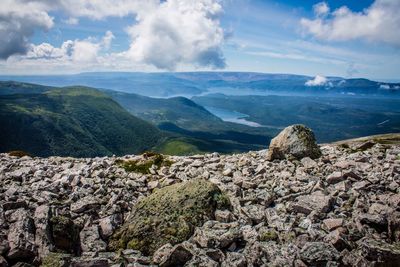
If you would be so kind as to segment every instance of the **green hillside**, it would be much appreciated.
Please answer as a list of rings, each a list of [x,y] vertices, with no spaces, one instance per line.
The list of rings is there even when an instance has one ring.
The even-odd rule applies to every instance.
[[[0,83],[0,92],[8,92],[0,96],[0,124],[2,129],[0,133],[0,151],[4,152],[12,150],[23,150],[37,156],[61,155],[66,156],[89,157],[115,154],[119,155],[137,153],[151,148],[163,140],[163,136],[157,128],[146,122],[131,115],[107,95],[94,89],[82,87],[66,87],[60,89],[29,85],[22,83],[13,83],[14,95],[10,89],[10,82]],[[29,93],[24,92],[23,88],[29,88]]]
[[[191,154],[199,152],[218,152],[227,153],[240,152],[265,148],[268,144],[272,136],[276,135],[276,130],[263,127],[258,128],[224,121],[212,114],[202,106],[189,99],[183,97],[163,98],[154,98],[133,94],[111,91],[106,92],[123,107],[135,116],[150,122],[158,126],[160,130],[166,131],[172,135],[163,145],[157,147],[162,152],[168,154]]]

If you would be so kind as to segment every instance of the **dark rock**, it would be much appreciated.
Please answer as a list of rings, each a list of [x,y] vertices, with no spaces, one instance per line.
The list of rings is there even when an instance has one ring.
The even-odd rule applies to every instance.
[[[153,255],[153,262],[157,264],[162,267],[184,266],[186,262],[188,262],[193,256],[193,252],[189,249],[187,244],[183,243],[184,244],[178,244],[173,247],[169,244],[166,245],[161,248],[154,253],[158,255]]]
[[[304,245],[300,252],[300,258],[306,263],[312,266],[324,266],[326,265],[328,261],[335,261],[339,259],[340,255],[336,249],[333,246],[326,243],[320,242],[309,242]]]
[[[381,240],[372,239],[366,238],[362,238],[358,243],[360,252],[363,257],[369,261],[371,261],[384,264],[380,266],[399,266],[397,265],[400,261],[400,249],[399,245],[395,245],[389,244]]]
[[[197,228],[193,236],[193,240],[201,247],[206,248],[227,248],[231,246],[235,241],[240,242],[242,238],[242,234],[237,223],[222,223],[215,221],[207,221],[201,228]]]
[[[59,250],[63,251],[67,253],[73,253],[77,254],[79,251],[79,229],[74,223],[71,219],[65,216],[55,216],[50,219],[50,221],[52,232],[52,238],[54,242],[54,246]]]
[[[27,208],[27,203],[24,201],[18,201],[14,202],[7,202],[2,205],[4,210],[4,211],[17,209],[22,208]]]
[[[4,257],[3,258],[0,254],[0,267],[8,267],[9,266],[7,262]]]
[[[391,240],[395,242],[400,242],[400,212],[395,212],[391,214],[390,214],[388,218],[388,233]]]

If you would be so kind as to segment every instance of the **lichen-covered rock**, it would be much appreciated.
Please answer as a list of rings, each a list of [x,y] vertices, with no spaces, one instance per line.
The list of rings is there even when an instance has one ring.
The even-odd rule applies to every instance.
[[[210,182],[203,179],[194,179],[190,181],[176,184],[157,190],[152,194],[138,202],[132,215],[120,230],[115,233],[112,237],[109,245],[111,249],[130,248],[139,250],[148,255],[167,243],[176,244],[188,239],[192,234],[196,226],[200,226],[207,220],[213,219],[215,210],[219,208],[229,207],[229,200],[221,191],[218,187]]]
[[[293,125],[288,127],[287,127],[279,133],[279,135],[272,139],[270,143],[269,149],[267,155],[267,160],[282,159],[288,159],[293,158],[300,159],[306,157],[313,159],[317,158],[321,156],[321,152],[316,142],[315,136],[311,130],[307,127],[303,125]]]

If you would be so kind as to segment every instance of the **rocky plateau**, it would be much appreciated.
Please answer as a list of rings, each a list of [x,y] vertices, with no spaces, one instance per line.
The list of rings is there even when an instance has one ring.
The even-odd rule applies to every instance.
[[[15,266],[111,266],[115,267],[134,266],[365,266],[400,266],[400,144],[391,142],[380,142],[371,138],[356,141],[320,145],[318,152],[314,146],[312,155],[296,153],[302,157],[286,156],[279,152],[279,158],[271,156],[271,151],[265,150],[231,155],[209,154],[180,157],[148,154],[119,157],[84,158],[12,156],[5,153],[0,155],[0,267]],[[286,142],[281,140],[274,150]],[[139,164],[148,168],[133,168]]]

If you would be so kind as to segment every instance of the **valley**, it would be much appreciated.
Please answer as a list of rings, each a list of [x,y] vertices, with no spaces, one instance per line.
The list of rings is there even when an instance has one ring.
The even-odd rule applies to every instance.
[[[361,79],[329,78],[329,85],[312,87],[304,85],[310,77],[296,75],[231,72],[190,72],[186,73],[85,73],[73,75],[33,76],[0,76],[0,80],[11,79],[0,83],[1,120],[3,127],[0,149],[3,153],[12,150],[23,150],[36,155],[44,156],[60,154],[70,156],[96,156],[142,152],[148,150],[174,155],[187,155],[211,152],[238,153],[267,148],[271,138],[288,125],[301,123],[313,128],[318,142],[323,143],[369,135],[400,132],[400,95],[397,84],[385,84],[390,90],[381,88],[382,83]],[[73,83],[93,87],[72,86]],[[42,85],[18,81],[38,82]]]

